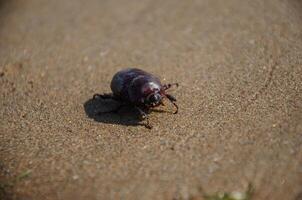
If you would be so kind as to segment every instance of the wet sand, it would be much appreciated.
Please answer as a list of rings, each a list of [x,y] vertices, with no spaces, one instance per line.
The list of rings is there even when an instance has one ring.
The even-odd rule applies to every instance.
[[[302,193],[302,2],[297,0],[284,1],[280,0],[228,1],[217,0],[187,1],[122,0],[60,1],[11,1],[1,0],[0,5],[0,194],[0,199],[162,199],[202,199],[203,194],[226,191],[245,191],[249,183],[255,190],[253,199],[300,200]],[[177,115],[170,114],[171,107],[160,108],[168,112],[152,112],[149,116],[154,127],[151,131],[140,125],[135,113],[128,107],[116,114],[96,116],[95,110],[113,105],[96,102],[91,99],[94,93],[110,92],[110,81],[114,73],[120,69],[134,66],[158,75],[164,83],[179,82],[181,87],[170,91],[177,98],[180,109]]]

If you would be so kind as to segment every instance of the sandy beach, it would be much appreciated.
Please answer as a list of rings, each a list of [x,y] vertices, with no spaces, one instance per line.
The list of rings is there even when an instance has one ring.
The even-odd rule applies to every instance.
[[[0,0],[0,199],[37,200],[101,199],[150,200],[206,200],[203,195],[219,192],[245,192],[249,184],[253,189],[252,200],[302,200],[302,2],[298,0],[255,0],[251,1],[195,0],[182,1],[170,0],[93,0],[85,1],[51,0]],[[146,129],[134,111],[127,107],[115,114],[96,115],[97,110],[114,106],[111,101],[106,103],[92,100],[94,93],[109,93],[112,76],[119,70],[128,67],[137,67],[156,75],[165,83],[179,82],[180,86],[169,91],[177,98],[179,113],[175,115],[171,114],[172,106],[161,107],[149,115],[153,130]]]

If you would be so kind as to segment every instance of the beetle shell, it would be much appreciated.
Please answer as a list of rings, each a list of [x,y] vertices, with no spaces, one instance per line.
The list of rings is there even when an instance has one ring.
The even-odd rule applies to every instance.
[[[155,76],[149,73],[139,69],[133,68],[128,68],[130,69],[125,69],[118,72],[114,75],[112,80],[111,83],[111,89],[114,95],[120,98],[121,99],[137,105],[143,103],[144,98],[145,98],[150,94],[158,91],[159,93],[162,89],[162,85],[159,79]]]

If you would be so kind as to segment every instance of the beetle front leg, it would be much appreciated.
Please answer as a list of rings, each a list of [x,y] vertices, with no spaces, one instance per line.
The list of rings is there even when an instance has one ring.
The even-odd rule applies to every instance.
[[[141,117],[147,121],[147,123],[145,125],[146,128],[151,129],[152,129],[152,126],[149,121],[148,115],[140,108],[136,106],[135,105],[136,111],[137,109],[140,115],[140,117]]]
[[[176,102],[176,98],[173,96],[169,94],[164,95],[167,97],[169,101],[173,104],[176,109],[176,111],[172,114],[177,114],[178,112],[178,105],[174,102]]]

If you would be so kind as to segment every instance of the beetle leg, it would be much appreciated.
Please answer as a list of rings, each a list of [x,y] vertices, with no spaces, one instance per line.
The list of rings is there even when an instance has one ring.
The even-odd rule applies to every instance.
[[[178,112],[178,107],[176,103],[174,102],[176,102],[176,98],[173,96],[169,94],[164,95],[167,97],[169,101],[173,104],[176,109],[176,111],[172,114],[177,114]]]
[[[93,97],[93,99],[113,99],[113,95],[111,94],[94,94]]]
[[[112,94],[108,94],[104,93],[106,94],[95,94],[93,95],[93,99],[111,99],[119,101],[119,99],[115,96]]]
[[[152,129],[152,126],[149,121],[148,115],[140,108],[136,106],[135,107],[138,111],[141,117],[146,120],[147,123],[145,125],[146,128],[151,129]]]
[[[178,87],[180,85],[177,83],[172,83],[170,84],[171,83],[163,85],[163,89],[166,90],[172,87],[173,86],[174,86]]]
[[[176,102],[176,98],[173,96],[169,94],[165,94],[166,97],[172,102]]]

